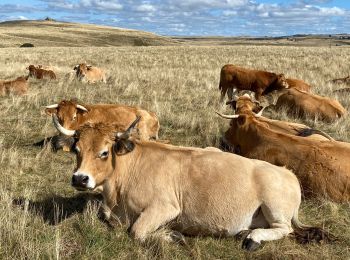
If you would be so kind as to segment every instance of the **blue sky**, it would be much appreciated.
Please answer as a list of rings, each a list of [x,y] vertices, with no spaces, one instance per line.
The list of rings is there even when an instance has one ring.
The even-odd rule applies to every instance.
[[[163,35],[183,35],[188,36],[197,35],[240,36],[244,35],[259,36],[275,36],[306,33],[323,34],[350,33],[350,0],[220,0],[147,0],[143,1],[131,0],[34,0],[27,1],[18,0],[0,0],[0,21],[25,19],[42,19],[48,16],[61,21],[100,24],[148,31]]]

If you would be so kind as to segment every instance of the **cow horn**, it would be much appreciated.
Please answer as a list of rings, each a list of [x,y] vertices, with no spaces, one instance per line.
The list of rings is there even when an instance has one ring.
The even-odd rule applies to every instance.
[[[226,119],[234,119],[239,117],[239,115],[225,115],[220,113],[216,111],[214,112],[216,113],[220,116]]]
[[[53,105],[44,106],[49,109],[54,108],[58,108],[58,104],[51,104]]]
[[[53,122],[54,125],[59,132],[67,136],[74,136],[76,132],[75,130],[70,130],[66,129],[62,126],[60,124],[56,115],[57,114],[53,114],[52,116]]]
[[[76,106],[77,108],[82,110],[86,112],[88,112],[88,111],[84,106],[77,104]]]
[[[137,116],[137,117],[128,128],[125,132],[121,133],[119,131],[116,135],[118,139],[128,139],[130,135],[131,132],[139,121],[140,121],[141,117],[142,116]]]
[[[267,106],[264,106],[256,115],[254,112],[255,117],[257,117],[257,118],[262,116],[262,114],[264,110]]]

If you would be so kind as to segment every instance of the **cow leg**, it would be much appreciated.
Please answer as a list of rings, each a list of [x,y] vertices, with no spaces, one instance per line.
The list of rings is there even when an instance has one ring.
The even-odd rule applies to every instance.
[[[148,236],[162,226],[174,219],[179,215],[180,211],[179,209],[175,208],[171,205],[166,206],[156,205],[152,205],[144,210],[137,219],[133,225],[131,229],[131,235],[136,239],[142,242],[144,242]]]
[[[225,96],[227,91],[227,88],[223,87],[222,86],[221,92],[220,103],[223,103],[224,101]]]
[[[291,226],[292,211],[290,216],[286,216],[285,212],[288,212],[288,209],[278,207],[278,205],[273,205],[273,207],[268,207],[265,205],[261,206],[263,213],[264,217],[269,225],[269,228],[261,228],[253,229],[250,233],[244,240],[242,244],[242,248],[247,250],[252,251],[259,247],[261,241],[267,241],[280,239],[294,231]]]
[[[228,94],[229,101],[231,101],[233,98],[233,92],[234,88],[230,88],[232,87],[228,88],[227,94]]]
[[[258,89],[255,93],[255,97],[257,101],[260,101],[263,91],[260,89]]]

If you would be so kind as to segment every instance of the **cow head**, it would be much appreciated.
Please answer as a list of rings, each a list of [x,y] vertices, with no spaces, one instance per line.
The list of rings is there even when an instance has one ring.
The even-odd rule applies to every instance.
[[[79,119],[86,113],[88,113],[88,109],[84,107],[84,106],[77,103],[77,101],[73,100],[62,100],[60,103],[47,106],[46,105],[45,113],[48,115],[53,116],[51,115],[56,115],[60,123],[61,124],[62,124],[64,128],[68,129],[73,130],[77,129],[79,126]]]
[[[250,96],[249,94],[243,94],[245,95],[238,97],[239,96],[235,96],[233,100],[226,102],[226,105],[231,105],[232,109],[234,110],[236,114],[242,114],[254,112],[254,113],[258,113],[263,107],[261,106],[259,101],[255,100],[255,98]]]
[[[87,75],[88,71],[90,71],[92,67],[91,65],[87,65],[86,63],[82,63],[77,65],[73,68],[76,72],[76,75],[79,80],[83,80],[86,76],[86,73]]]
[[[25,69],[29,70],[29,75],[32,76],[34,75],[36,69],[37,69],[34,65],[30,65]]]
[[[105,181],[109,179],[113,172],[116,166],[115,156],[122,156],[132,151],[135,146],[134,141],[129,139],[130,136],[136,125],[139,121],[141,117],[137,117],[136,119],[129,127],[126,131],[121,131],[122,127],[117,125],[108,125],[99,123],[95,125],[85,125],[78,129],[79,130],[69,132],[70,138],[64,140],[71,145],[71,151],[75,151],[77,158],[77,166],[72,178],[72,186],[79,190],[93,190],[99,186],[103,185]],[[56,127],[62,134],[68,134],[59,123],[56,116],[54,114],[53,119]]]
[[[227,150],[233,151],[237,154],[244,155],[245,152],[252,147],[254,147],[255,142],[258,141],[257,130],[256,125],[261,123],[256,119],[261,115],[257,114],[253,115],[252,114],[230,115],[225,115],[218,113],[222,118],[231,119],[230,123],[230,127],[225,133],[223,139],[224,144],[230,148]]]
[[[277,87],[278,85],[279,89],[282,89],[289,88],[289,85],[284,74],[279,74],[277,76],[276,83],[275,83]]]

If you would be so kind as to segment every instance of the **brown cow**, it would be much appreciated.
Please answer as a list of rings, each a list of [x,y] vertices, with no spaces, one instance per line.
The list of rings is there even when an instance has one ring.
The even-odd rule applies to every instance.
[[[25,69],[29,70],[29,76],[38,79],[56,79],[56,77],[55,73],[51,70],[47,70],[40,68],[34,66],[34,65],[30,65]]]
[[[223,115],[219,113],[218,114],[223,117],[231,119],[238,117],[239,114],[253,115],[260,121],[267,123],[269,128],[279,132],[316,139],[321,140],[335,140],[324,132],[316,129],[313,129],[307,126],[302,124],[284,121],[270,119],[265,117],[261,116],[264,109],[258,101],[254,100],[247,94],[244,95],[239,97],[235,96],[234,100],[228,102],[232,107],[236,115],[232,116]]]
[[[296,174],[303,188],[305,196],[320,196],[328,198],[337,202],[343,202],[350,201],[350,144],[336,141],[326,141],[316,140],[295,136],[271,129],[267,123],[262,122],[252,115],[240,115],[231,121],[230,127],[225,133],[224,138],[224,142],[233,148],[236,153],[249,158],[263,160],[279,166],[285,166]]]
[[[311,86],[302,80],[298,79],[295,79],[287,78],[286,81],[288,84],[289,88],[295,88],[302,91],[306,92],[310,92],[311,88]]]
[[[20,77],[19,77],[14,80],[6,80],[0,81],[0,96],[7,95],[11,94],[22,95],[26,94],[28,90],[28,76],[24,77],[24,76]]]
[[[275,110],[279,110],[285,107],[288,113],[292,115],[300,117],[304,117],[317,118],[328,122],[333,121],[345,115],[347,111],[338,101],[325,97],[320,96],[313,94],[304,92],[294,88],[282,91],[283,94],[279,97],[275,106]]]
[[[262,95],[266,95],[275,90],[283,89],[288,87],[284,74],[277,74],[265,71],[248,69],[237,66],[230,64],[228,64],[223,66],[221,70],[219,88],[221,91],[221,96],[220,101],[223,102],[225,94],[227,92],[229,100],[232,100],[233,89],[235,88],[238,90],[249,90],[255,92],[255,96],[258,101]]]
[[[97,67],[92,66],[85,63],[83,63],[76,65],[74,68],[75,71],[76,69],[76,77],[81,81],[86,81],[89,83],[94,83],[98,81],[102,81],[102,82],[106,83],[106,79],[105,72],[101,69]]]
[[[129,225],[133,237],[142,242],[151,236],[153,232],[165,225],[178,232],[191,235],[233,236],[244,230],[251,230],[241,246],[247,250],[255,250],[262,241],[277,240],[293,232],[293,228],[302,232],[305,237],[313,234],[298,221],[298,211],[301,199],[301,193],[298,181],[294,174],[283,167],[278,167],[263,161],[249,159],[228,153],[189,147],[181,147],[148,141],[136,140],[129,135],[139,118],[124,132],[115,131],[116,127],[103,124],[93,125],[86,125],[73,133],[72,142],[77,158],[77,166],[72,178],[72,186],[79,190],[93,190],[102,185],[103,205],[107,219],[115,216],[121,222]],[[168,241],[175,237],[168,233],[164,238]],[[316,228],[322,234],[326,234],[322,229]]]
[[[56,115],[59,121],[65,129],[74,130],[87,123],[117,123],[126,129],[130,123],[138,116],[143,116],[137,127],[141,138],[147,140],[151,138],[158,139],[158,132],[160,127],[158,119],[155,113],[146,111],[146,110],[136,107],[118,104],[103,104],[83,105],[74,100],[62,100],[60,103],[52,105],[46,107],[45,112],[49,115]]]

